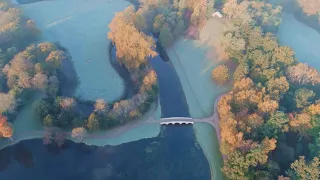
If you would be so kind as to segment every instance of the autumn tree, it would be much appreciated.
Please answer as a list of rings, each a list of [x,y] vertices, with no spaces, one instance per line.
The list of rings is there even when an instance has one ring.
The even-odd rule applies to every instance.
[[[249,73],[249,68],[248,64],[244,62],[245,63],[240,63],[237,67],[233,75],[233,79],[236,81],[238,81],[242,79],[243,78],[247,77],[247,76]]]
[[[96,131],[100,130],[100,126],[98,117],[97,116],[95,113],[92,113],[89,117],[87,123],[87,127],[89,130],[90,131]]]
[[[302,63],[298,63],[297,65],[291,66],[287,69],[287,76],[290,81],[291,82],[300,85],[304,85],[309,84],[314,85],[319,83],[320,81],[320,76],[319,71],[311,67],[306,64]]]
[[[296,107],[299,108],[303,108],[311,104],[311,102],[313,99],[315,95],[315,94],[312,90],[305,88],[301,88],[297,90],[294,93],[294,99],[296,103]]]
[[[104,100],[105,99],[97,99],[95,105],[94,104],[95,109],[94,111],[105,113],[107,112],[109,108],[108,105]]]
[[[219,84],[223,84],[227,82],[229,79],[229,70],[227,66],[225,65],[220,65],[216,67],[212,72],[212,76],[215,81]]]
[[[73,128],[72,131],[72,135],[71,133],[72,138],[79,138],[80,143],[81,142],[83,138],[84,134],[85,136],[86,130],[82,127],[76,127],[78,128]]]
[[[1,93],[0,91],[0,113],[4,113],[6,112],[10,113],[14,113],[15,111],[16,106],[18,105],[15,98],[13,93],[12,92],[6,93]]]
[[[315,15],[319,13],[320,11],[320,2],[317,0],[297,0],[297,1],[299,5],[307,15]]]
[[[287,81],[286,77],[282,76],[281,77],[273,79],[270,79],[267,83],[267,89],[270,95],[271,94],[274,98],[278,99],[282,98],[279,96],[283,96],[289,89],[289,83]]]
[[[312,115],[320,115],[320,104],[319,100],[314,104],[312,104],[308,107],[306,109],[307,112]]]
[[[267,98],[263,99],[265,100],[259,102],[258,107],[259,111],[263,113],[271,113],[278,109],[279,105],[277,101]]]
[[[13,130],[9,122],[7,122],[7,118],[5,116],[1,115],[0,116],[0,139],[1,137],[6,138],[10,138],[12,136],[13,132]]]
[[[294,131],[298,131],[300,134],[305,135],[306,135],[307,131],[312,128],[312,124],[311,121],[312,117],[309,114],[305,113],[302,113],[298,114],[294,115],[296,116],[291,117],[289,122],[290,128]]]
[[[124,13],[120,12],[121,13],[116,13],[115,17],[109,25],[110,31],[108,34],[108,38],[114,43],[117,49],[116,53],[119,60],[123,64],[129,69],[139,68],[141,64],[145,64],[148,58],[156,56],[158,54],[154,51],[155,47],[155,43],[154,40],[143,33],[138,31],[133,22],[127,19]]]
[[[275,49],[273,53],[273,57],[272,57],[274,62],[277,62],[287,66],[292,65],[295,61],[294,57],[295,53],[292,48],[291,48],[287,46],[280,46],[276,48]]]
[[[292,179],[307,180],[312,180],[319,179],[320,177],[320,166],[319,168],[320,162],[318,157],[316,157],[310,162],[306,162],[305,158],[304,156],[300,156],[298,160],[294,161],[291,165],[291,169],[289,172],[289,174]]]
[[[159,15],[155,16],[153,26],[153,32],[157,33],[160,32],[160,31],[164,25],[165,23],[165,16],[164,18],[163,14],[157,14]]]

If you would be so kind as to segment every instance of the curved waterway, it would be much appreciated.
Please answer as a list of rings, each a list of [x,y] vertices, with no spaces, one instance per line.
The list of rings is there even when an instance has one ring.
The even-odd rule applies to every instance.
[[[142,180],[164,180],[174,180],[178,179],[193,180],[197,179],[206,180],[211,177],[209,164],[201,148],[197,142],[191,125],[183,126],[163,126],[159,135],[153,138],[144,139],[115,146],[105,146],[103,147],[86,145],[82,143],[76,143],[68,140],[61,148],[54,145],[43,145],[42,140],[38,139],[26,140],[14,145],[1,150],[0,153],[0,179],[23,179],[42,180],[46,179],[51,180],[67,180],[74,179],[81,180],[110,179],[115,180],[119,179]],[[158,56],[149,61],[158,75],[158,80],[160,95],[160,101],[162,117],[190,117],[189,108],[178,76],[173,66],[169,63],[165,62]],[[114,56],[115,53],[110,53]],[[121,68],[114,68],[118,70]]]

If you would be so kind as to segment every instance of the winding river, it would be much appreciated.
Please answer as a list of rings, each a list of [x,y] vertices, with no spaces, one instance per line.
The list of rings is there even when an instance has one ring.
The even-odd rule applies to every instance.
[[[13,146],[4,149],[0,151],[0,179],[31,179],[35,180],[52,179],[112,179],[175,179],[210,179],[210,170],[208,162],[200,147],[196,142],[192,126],[171,126],[163,127],[158,137],[145,139],[116,146],[109,146],[101,147],[78,144],[68,140],[61,148],[53,145],[44,146],[41,140],[37,139],[23,141]],[[158,56],[149,61],[158,75],[158,80],[160,91],[160,101],[162,113],[162,117],[189,117],[188,107],[180,81],[174,68],[170,63],[165,62]],[[198,170],[193,170],[195,166]]]

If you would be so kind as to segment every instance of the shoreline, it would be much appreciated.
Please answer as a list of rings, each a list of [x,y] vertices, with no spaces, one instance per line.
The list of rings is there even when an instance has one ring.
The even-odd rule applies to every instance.
[[[94,143],[94,140],[101,139],[105,140],[109,140],[115,138],[120,137],[130,131],[140,128],[146,124],[145,122],[152,120],[155,120],[154,115],[156,115],[157,110],[157,106],[156,102],[151,105],[151,107],[152,111],[147,112],[144,117],[143,117],[139,119],[128,122],[126,124],[102,131],[97,132],[89,133],[83,136],[83,138],[81,142],[78,141],[78,138],[72,138],[71,135],[71,131],[62,131],[62,132],[66,139],[72,140],[76,143],[84,143],[88,145],[104,146],[109,144],[107,141],[106,144],[102,145],[98,143]],[[27,132],[17,133],[11,138],[9,139],[4,139],[4,140],[0,142],[0,150],[6,148],[6,147],[14,145],[24,140],[37,139],[43,138],[45,133],[47,132],[44,128],[43,130]],[[159,131],[154,133],[159,134],[160,130],[160,128],[159,128],[158,127]],[[118,145],[126,142],[123,142],[118,144],[112,144],[114,145]],[[141,138],[141,139],[148,138],[150,137],[143,137],[145,138]],[[158,126],[160,127],[160,124]]]
[[[77,143],[84,143],[88,145],[93,145],[102,146],[99,144],[89,143],[96,139],[105,139],[105,140],[114,138],[119,137],[130,131],[149,124],[155,124],[153,123],[147,123],[157,121],[154,117],[156,115],[158,107],[157,102],[154,102],[151,106],[150,110],[145,115],[145,116],[140,119],[134,120],[126,123],[126,124],[109,129],[108,130],[91,133],[83,136],[83,140],[80,142],[77,141],[77,138],[71,138],[71,131],[61,131],[66,137],[66,139],[69,139]],[[44,128],[43,130],[35,131],[30,132],[16,133],[13,138],[4,140],[0,142],[0,150],[6,147],[11,146],[20,142],[20,141],[32,139],[42,138],[46,131]],[[214,114],[208,118],[198,119],[193,119],[195,123],[206,123],[211,125],[215,129],[216,135],[218,139],[219,147],[221,143],[221,137],[219,123],[219,119],[217,106],[219,101],[225,94],[222,94],[215,99],[214,106]],[[160,126],[160,122],[157,126],[161,127]],[[153,110],[150,112],[151,108]],[[160,133],[160,127],[159,131]],[[123,143],[118,143],[121,144]]]

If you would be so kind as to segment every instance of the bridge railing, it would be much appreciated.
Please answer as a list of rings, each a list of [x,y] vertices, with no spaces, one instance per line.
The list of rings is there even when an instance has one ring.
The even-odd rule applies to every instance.
[[[194,118],[186,117],[170,117],[168,118],[161,118],[160,121],[173,120],[178,120],[176,119],[181,120],[192,121],[193,119]]]

